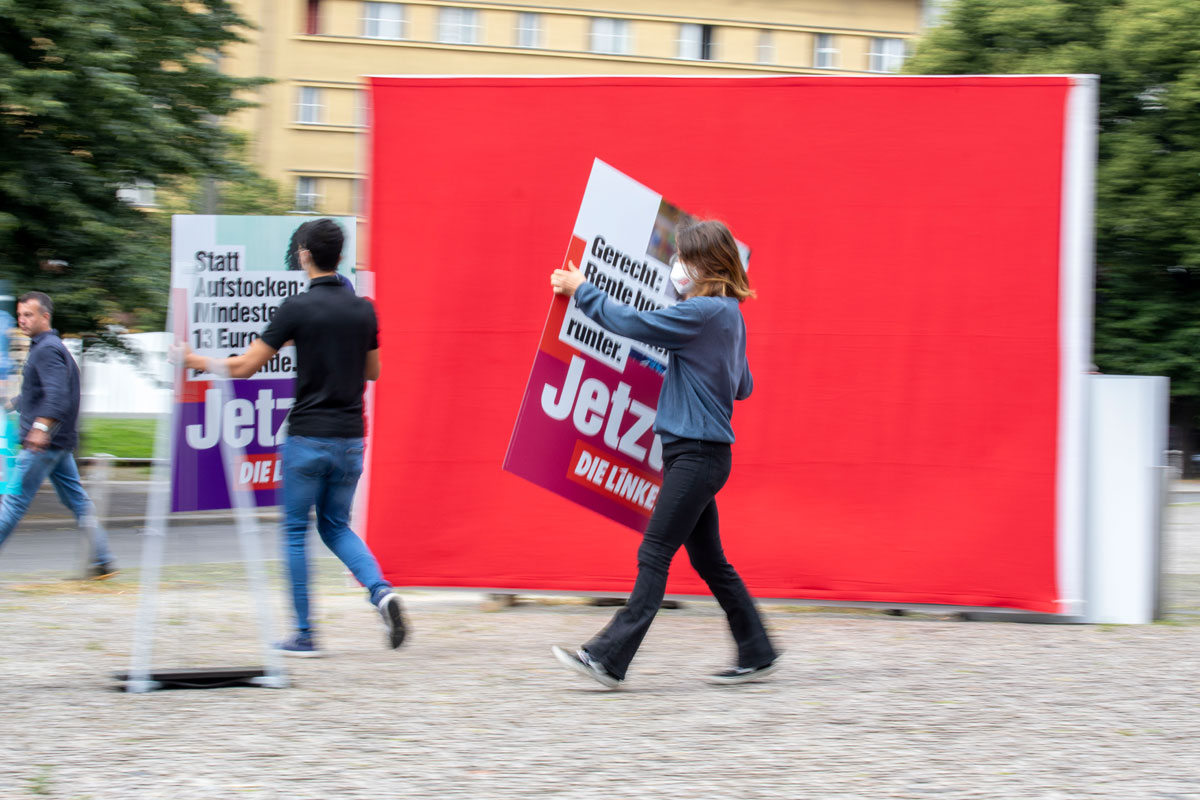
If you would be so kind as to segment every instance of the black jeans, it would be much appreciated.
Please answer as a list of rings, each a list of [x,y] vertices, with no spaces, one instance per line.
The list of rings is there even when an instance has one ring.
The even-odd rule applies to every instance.
[[[681,545],[686,548],[692,565],[707,584],[727,616],[738,653],[738,666],[755,668],[768,664],[777,657],[756,607],[737,572],[726,559],[721,546],[715,496],[727,480],[731,467],[731,449],[728,444],[695,440],[677,440],[664,445],[664,480],[654,511],[638,551],[638,573],[633,590],[625,607],[618,611],[606,627],[583,648],[617,678],[622,679],[661,605],[671,561]]]

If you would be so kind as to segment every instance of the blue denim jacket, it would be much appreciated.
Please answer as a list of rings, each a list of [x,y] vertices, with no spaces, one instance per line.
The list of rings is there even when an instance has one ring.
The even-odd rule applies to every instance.
[[[746,332],[738,301],[728,297],[694,297],[663,309],[641,312],[631,306],[612,301],[604,291],[589,283],[583,283],[574,295],[579,311],[614,333],[669,350],[669,358],[660,395],[654,429],[665,441],[682,438],[731,443],[735,440],[731,420],[734,401],[747,398],[753,389],[753,380],[746,358]]]

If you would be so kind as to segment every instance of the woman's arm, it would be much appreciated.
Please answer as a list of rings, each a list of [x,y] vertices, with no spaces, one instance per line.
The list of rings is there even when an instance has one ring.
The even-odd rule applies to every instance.
[[[648,344],[668,349],[677,349],[695,337],[701,329],[705,320],[703,312],[697,304],[683,302],[667,308],[641,312],[628,305],[610,301],[603,291],[588,283],[582,272],[570,262],[567,270],[559,269],[552,272],[551,283],[556,293],[575,297],[579,310],[611,332]]]
[[[748,398],[752,392],[754,383],[752,375],[748,365],[748,361],[743,361],[743,369],[735,395],[735,400],[744,400]]]

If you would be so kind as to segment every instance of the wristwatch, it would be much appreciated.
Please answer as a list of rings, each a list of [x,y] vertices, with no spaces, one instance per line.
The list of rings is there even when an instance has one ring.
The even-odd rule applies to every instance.
[[[49,432],[49,426],[43,423],[36,421],[32,423],[31,427],[40,431],[45,432]]]

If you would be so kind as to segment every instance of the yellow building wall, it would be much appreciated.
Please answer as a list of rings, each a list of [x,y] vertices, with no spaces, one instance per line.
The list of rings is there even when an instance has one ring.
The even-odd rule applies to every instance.
[[[406,25],[404,40],[367,39],[363,32],[364,3],[357,0],[319,0],[320,24],[317,35],[305,34],[308,0],[240,0],[239,11],[259,29],[245,32],[248,41],[230,50],[221,67],[233,75],[263,75],[276,81],[254,93],[259,106],[239,113],[230,123],[251,133],[257,166],[290,193],[301,175],[317,179],[322,200],[315,213],[337,215],[363,212],[355,204],[355,183],[364,173],[366,139],[360,118],[362,76],[373,74],[570,74],[662,75],[829,74],[867,74],[871,38],[877,36],[910,40],[920,34],[921,0],[563,0],[551,6],[489,2],[437,2],[425,0],[403,3]],[[480,27],[478,45],[446,44],[437,41],[439,11],[444,8],[475,9]],[[589,33],[596,18],[624,19],[631,36],[630,53],[619,55],[590,53]],[[680,24],[713,25],[714,61],[679,58]],[[297,122],[297,101],[301,87],[319,88],[323,113],[317,123]],[[516,28],[520,12],[540,14],[541,42],[538,48],[517,47]],[[817,69],[814,65],[815,36],[820,32],[835,35],[838,52],[836,69]],[[765,30],[773,44],[770,62],[760,63],[759,41]]]

